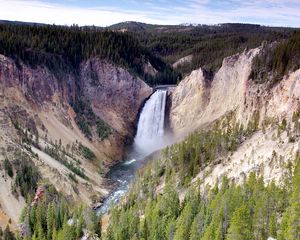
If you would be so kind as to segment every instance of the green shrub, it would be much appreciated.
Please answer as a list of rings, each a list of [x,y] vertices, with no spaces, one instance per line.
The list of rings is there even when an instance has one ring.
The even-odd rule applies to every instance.
[[[75,174],[71,173],[69,173],[68,176],[73,182],[78,183],[78,181]]]
[[[87,159],[91,160],[95,160],[96,158],[96,156],[92,150],[85,146],[80,143],[79,145],[79,149],[84,157]]]
[[[96,124],[97,130],[98,135],[101,140],[103,140],[107,138],[111,133],[111,129],[103,120],[99,119],[98,119]]]
[[[95,114],[93,110],[89,101],[81,97],[77,97],[77,98],[73,105],[74,111],[75,111],[77,115],[75,120],[77,124],[86,137],[90,139],[92,138],[92,129],[95,128],[99,138],[101,139],[101,141],[105,139],[110,135],[112,131],[110,127],[110,126],[97,116]]]
[[[16,169],[16,173],[15,186],[19,189],[22,196],[26,198],[28,194],[29,195],[32,196],[34,195],[37,188],[39,179],[40,179],[40,175],[37,169],[34,165],[32,161],[27,157],[23,155],[21,155],[15,160],[14,164],[17,170]]]
[[[12,178],[14,174],[13,171],[13,167],[9,160],[6,158],[5,157],[4,164],[4,168],[7,174]]]

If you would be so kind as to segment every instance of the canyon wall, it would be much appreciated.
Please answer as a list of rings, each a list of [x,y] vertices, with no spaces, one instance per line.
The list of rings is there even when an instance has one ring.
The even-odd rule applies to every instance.
[[[181,139],[195,130],[208,129],[213,122],[233,113],[234,121],[247,128],[251,121],[258,120],[258,130],[242,141],[236,150],[225,157],[220,157],[200,172],[194,181],[200,180],[205,184],[213,185],[221,182],[223,176],[227,176],[233,181],[241,183],[252,171],[264,177],[265,182],[275,181],[280,184],[287,172],[286,164],[296,156],[300,149],[299,140],[300,133],[298,120],[293,120],[293,115],[299,112],[300,106],[300,69],[285,76],[276,84],[272,84],[266,79],[265,83],[257,84],[250,76],[253,58],[259,54],[261,49],[257,48],[224,59],[222,66],[217,72],[212,80],[206,79],[202,69],[195,70],[181,82],[171,94],[170,113],[169,120],[171,129],[176,137]]]
[[[68,198],[73,201],[89,204],[96,203],[108,194],[107,184],[102,177],[109,167],[122,159],[127,145],[132,141],[135,130],[136,121],[140,109],[145,100],[151,95],[152,89],[146,83],[123,68],[114,65],[98,58],[89,59],[81,64],[77,74],[67,70],[63,73],[50,70],[42,66],[32,67],[2,55],[0,55],[0,165],[3,166],[3,161],[6,157],[13,164],[21,154],[29,155],[45,181],[52,184]],[[24,198],[19,194],[12,194],[11,188],[14,184],[14,179],[9,177],[1,166],[0,207],[0,223],[3,228],[10,217],[15,225],[25,204]],[[77,114],[74,107],[76,103],[81,108],[90,107],[90,109],[84,112],[83,117],[90,115],[104,122],[110,129],[110,134],[104,139],[99,138],[96,127],[91,128],[91,137],[87,137],[80,128],[76,119]],[[68,162],[82,171],[85,177],[76,175],[72,181],[72,168],[47,153],[46,148],[58,149],[59,153],[67,152],[66,157]],[[87,147],[95,154],[95,159],[89,160],[81,153],[82,146]],[[29,136],[35,143],[38,142],[38,147],[24,141]],[[5,221],[1,222],[2,216]]]
[[[283,78],[278,84],[271,86],[267,83],[261,84],[256,84],[253,80],[249,78],[251,72],[252,60],[260,52],[260,48],[256,48],[224,59],[222,66],[217,72],[212,80],[206,79],[204,74],[201,68],[194,71],[182,81],[180,83],[171,94],[171,103],[169,120],[171,128],[175,135],[186,134],[206,124],[211,123],[222,116],[232,111],[236,113],[237,120],[246,125],[254,112],[259,112],[261,122],[267,118],[281,118],[285,117],[290,118],[299,105],[300,93],[300,70],[291,73]]]

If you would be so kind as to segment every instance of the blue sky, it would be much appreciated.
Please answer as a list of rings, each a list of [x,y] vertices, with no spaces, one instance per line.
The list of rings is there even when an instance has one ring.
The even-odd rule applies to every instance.
[[[119,22],[126,21],[137,21],[158,24],[179,24],[183,23],[208,24],[213,24],[229,22],[255,23],[272,26],[289,26],[300,27],[300,0],[196,0],[111,0],[107,1],[101,0],[91,0],[89,1],[79,0],[0,0],[0,19],[24,21],[72,25],[70,24],[106,26]]]

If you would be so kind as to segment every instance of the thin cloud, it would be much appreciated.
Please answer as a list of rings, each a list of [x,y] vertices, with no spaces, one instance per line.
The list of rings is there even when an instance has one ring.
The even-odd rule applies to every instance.
[[[297,0],[250,0],[246,1],[238,0],[230,0],[226,1],[216,0],[188,0],[184,1],[174,0],[148,0],[144,1],[130,0],[120,0],[117,4],[113,5],[108,2],[88,7],[81,7],[76,4],[83,1],[77,0],[66,0],[59,3],[52,3],[47,0],[0,0],[0,19],[12,20],[72,25],[70,24],[107,26],[118,22],[127,21],[137,21],[158,24],[200,23],[205,24],[213,24],[225,22],[242,22],[257,23],[267,25],[278,25],[299,27],[300,9],[300,2]]]

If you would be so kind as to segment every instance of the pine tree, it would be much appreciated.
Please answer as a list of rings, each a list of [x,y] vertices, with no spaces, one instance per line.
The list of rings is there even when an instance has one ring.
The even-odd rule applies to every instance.
[[[16,240],[15,236],[14,235],[10,230],[9,226],[7,226],[4,231],[3,236],[3,240]]]
[[[274,237],[272,238],[277,238],[277,232],[276,219],[276,215],[277,214],[273,213],[270,218],[269,226],[268,233],[269,231],[269,236]]]
[[[141,231],[140,229],[141,235],[141,239],[146,240],[150,239],[149,238],[149,231],[148,224],[146,219],[144,219],[141,223]]]
[[[191,227],[190,238],[190,240],[197,240],[201,239],[204,234],[205,226],[205,207],[203,206],[194,219]]]
[[[52,236],[51,240],[57,240],[57,230],[55,226],[55,224],[53,227]]]
[[[190,228],[193,221],[194,216],[192,207],[190,202],[189,201],[185,207],[184,207],[183,211],[180,216],[178,220],[175,234],[174,239],[175,240],[181,240],[185,239],[185,237],[190,235]]]
[[[173,240],[174,238],[175,233],[176,229],[176,219],[174,218],[170,219],[169,219],[166,226],[165,233],[165,239],[169,240]]]
[[[205,230],[203,238],[200,239],[203,240],[208,240],[215,239],[215,236],[214,231],[215,233],[214,228],[216,227],[212,224],[209,224],[209,225]]]
[[[249,240],[251,239],[250,224],[250,211],[249,207],[245,204],[244,204],[236,210],[233,215],[230,226],[228,230],[227,240]]]
[[[54,220],[54,208],[53,203],[49,203],[48,205],[47,212],[47,239],[50,240],[51,240],[53,228]]]
[[[293,190],[290,203],[289,215],[287,231],[287,240],[289,240],[300,239],[300,157],[297,157],[296,164],[294,171],[293,182]]]
[[[76,237],[77,239],[81,237],[83,234],[84,220],[82,214],[79,216],[79,218],[76,225]]]
[[[180,205],[178,194],[174,188],[174,187],[170,185],[166,185],[164,192],[164,194],[161,201],[162,210],[166,218],[170,218],[177,217],[179,213]]]
[[[266,191],[259,191],[259,195],[260,194],[258,198],[254,200],[255,202],[254,215],[253,219],[254,223],[254,230],[255,238],[258,239],[265,239],[269,236],[267,236],[268,222],[268,209],[267,196],[265,192]]]

